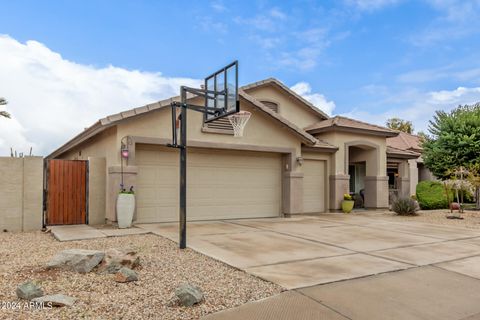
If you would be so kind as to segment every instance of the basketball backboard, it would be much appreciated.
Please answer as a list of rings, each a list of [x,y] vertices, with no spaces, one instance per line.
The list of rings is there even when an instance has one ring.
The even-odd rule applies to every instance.
[[[231,115],[240,111],[238,96],[238,61],[234,61],[226,66],[207,77],[205,79],[204,87],[206,92],[205,97],[205,105],[206,109],[214,110],[213,114],[209,113],[205,113],[204,121],[208,122]]]

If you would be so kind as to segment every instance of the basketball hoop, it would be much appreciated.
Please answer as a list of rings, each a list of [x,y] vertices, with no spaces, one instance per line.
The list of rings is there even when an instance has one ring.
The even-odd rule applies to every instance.
[[[228,116],[228,119],[232,126],[234,131],[234,137],[241,137],[243,136],[243,132],[246,125],[251,116],[251,113],[247,111],[241,111],[232,115]]]

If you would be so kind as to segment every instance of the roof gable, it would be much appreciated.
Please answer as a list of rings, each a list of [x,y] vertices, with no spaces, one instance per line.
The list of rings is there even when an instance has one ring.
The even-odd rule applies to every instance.
[[[250,91],[263,86],[269,86],[267,85],[273,86],[279,89],[289,96],[298,101],[300,105],[310,112],[311,112],[322,119],[328,119],[329,117],[328,115],[301,96],[292,90],[287,86],[280,81],[274,78],[270,78],[263,80],[246,85],[241,87],[241,89],[248,93]]]

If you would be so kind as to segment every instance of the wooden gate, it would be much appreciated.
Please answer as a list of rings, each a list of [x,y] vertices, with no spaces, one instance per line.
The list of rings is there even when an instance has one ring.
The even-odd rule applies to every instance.
[[[46,225],[56,225],[83,224],[87,223],[87,180],[88,162],[77,160],[48,160],[47,165],[47,200],[46,207],[47,211],[46,220]]]

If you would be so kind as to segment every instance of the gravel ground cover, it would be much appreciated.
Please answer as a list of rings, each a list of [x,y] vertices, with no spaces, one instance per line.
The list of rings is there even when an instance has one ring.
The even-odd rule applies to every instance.
[[[0,319],[195,319],[210,313],[233,307],[279,293],[283,289],[275,284],[267,282],[189,249],[181,250],[171,241],[155,235],[138,235],[67,242],[57,242],[50,234],[41,232],[13,233],[6,232],[0,235]],[[127,283],[116,283],[113,279],[114,275],[100,275],[94,272],[82,274],[67,271],[45,270],[44,266],[58,251],[73,248],[101,250],[127,247],[137,249],[141,259],[141,265],[137,270],[139,281]],[[67,307],[39,310],[23,309],[23,301],[16,297],[15,291],[17,286],[27,280],[33,280],[40,284],[45,294],[63,293],[78,299],[73,307]],[[204,291],[204,303],[188,308],[169,303],[177,286],[187,282],[199,286]],[[6,303],[22,303],[20,310],[6,309]]]
[[[463,220],[457,219],[447,219],[446,216],[448,215],[452,215],[449,210],[445,209],[440,210],[423,210],[419,211],[417,216],[398,216],[391,212],[386,212],[382,214],[383,217],[394,220],[401,221],[413,221],[422,222],[461,227],[471,228],[476,229],[480,228],[480,211],[469,210],[465,210],[464,213],[460,214],[456,211],[452,214],[465,218]]]

